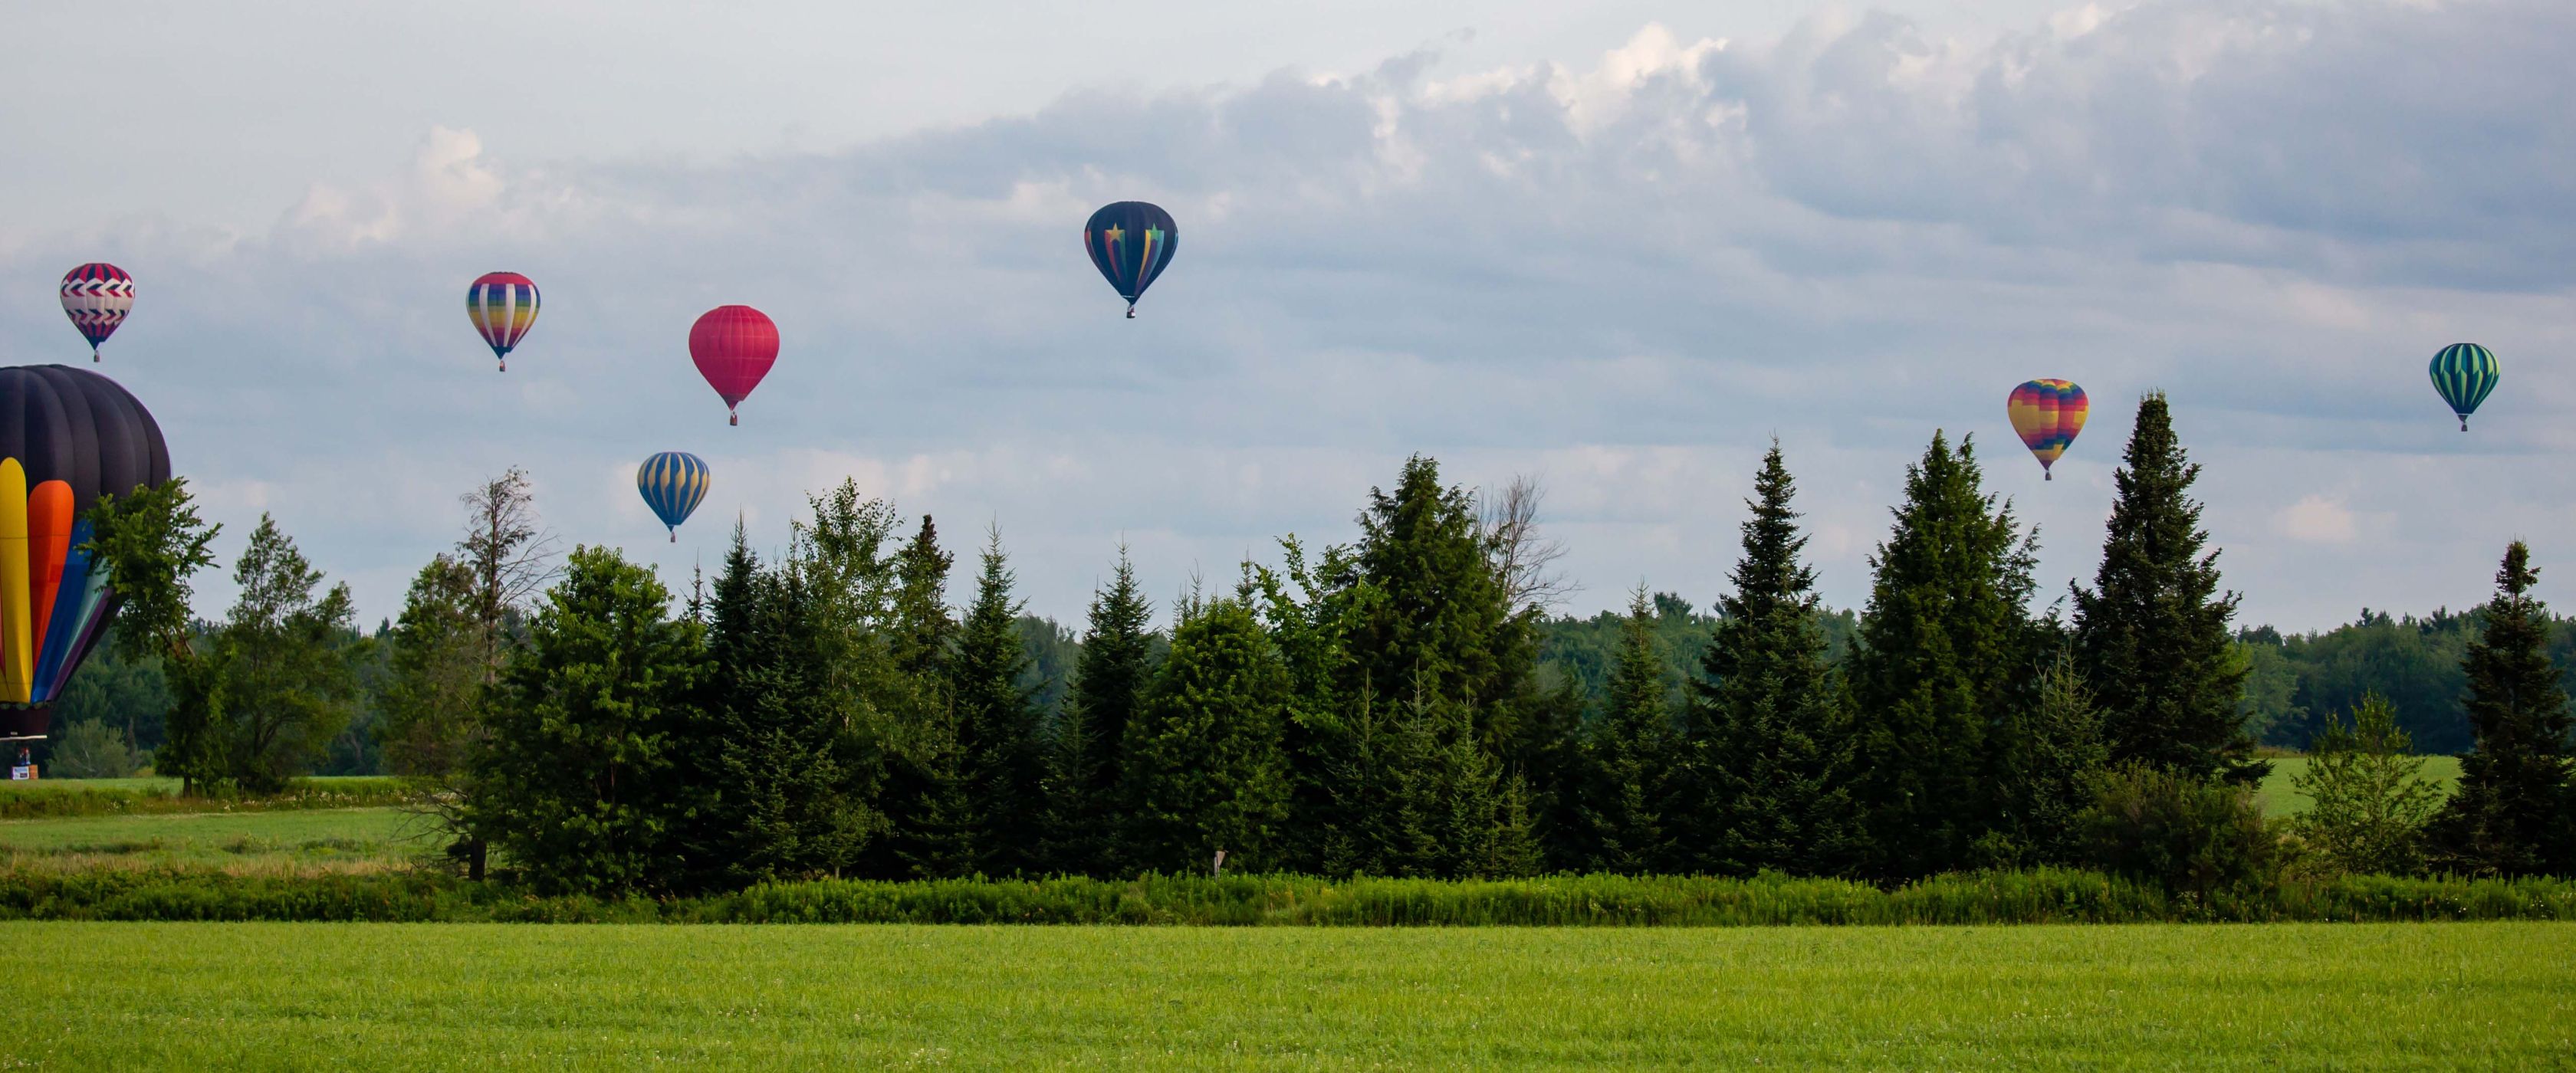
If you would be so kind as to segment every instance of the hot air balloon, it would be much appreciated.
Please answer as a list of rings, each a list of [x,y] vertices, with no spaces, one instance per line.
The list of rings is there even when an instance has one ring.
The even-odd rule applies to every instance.
[[[49,719],[49,706],[102,635],[117,603],[105,567],[78,548],[90,539],[89,512],[102,494],[120,494],[168,480],[171,466],[162,434],[148,411],[118,384],[96,373],[58,365],[0,368],[0,735],[43,735]]]
[[[2470,343],[2456,343],[2442,349],[2430,362],[2430,375],[2436,389],[2455,412],[2463,432],[2468,430],[2468,417],[2494,389],[2500,378],[2499,363],[2491,351],[2481,345]]]
[[[728,406],[730,425],[740,424],[733,408],[751,393],[774,364],[781,343],[775,324],[762,312],[745,305],[724,305],[702,315],[690,329],[689,348],[696,367]]]
[[[1158,206],[1144,202],[1125,201],[1104,206],[1092,214],[1084,229],[1084,247],[1099,271],[1128,303],[1127,317],[1134,318],[1136,302],[1170,262],[1177,245],[1177,228],[1171,216]]]
[[[711,486],[711,470],[700,458],[687,452],[665,451],[651,456],[638,468],[637,481],[639,491],[645,501],[671,532],[671,540],[676,544],[676,527],[687,519],[705,497]]]
[[[2053,480],[2052,466],[2081,431],[2087,415],[2088,403],[2085,392],[2074,383],[2061,379],[2038,379],[2021,384],[2012,391],[2008,400],[2008,412],[2011,423],[2021,439],[2043,466],[2044,480]]]
[[[126,319],[133,305],[134,283],[130,275],[112,264],[93,262],[76,267],[63,278],[60,289],[60,298],[64,311],[76,328],[92,346],[94,363],[99,360],[98,349]]]
[[[539,311],[540,297],[536,285],[527,276],[508,272],[491,272],[478,277],[469,287],[467,302],[469,317],[478,332],[494,352],[502,372],[506,372],[506,356],[530,330]]]

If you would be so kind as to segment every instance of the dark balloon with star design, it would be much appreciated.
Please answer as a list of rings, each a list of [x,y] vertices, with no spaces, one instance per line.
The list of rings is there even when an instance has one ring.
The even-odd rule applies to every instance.
[[[1104,206],[1092,214],[1084,229],[1084,247],[1098,270],[1128,303],[1127,317],[1135,317],[1135,304],[1171,261],[1177,246],[1177,228],[1171,216],[1158,206],[1146,202],[1124,201]]]

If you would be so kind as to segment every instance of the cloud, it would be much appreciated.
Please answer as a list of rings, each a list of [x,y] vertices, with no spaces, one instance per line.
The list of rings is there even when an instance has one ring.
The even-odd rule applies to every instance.
[[[2280,534],[2292,540],[2320,544],[2340,544],[2352,542],[2357,536],[2356,515],[2340,501],[2315,494],[2311,494],[2280,510],[2275,517],[2275,526]]]
[[[1992,484],[2042,527],[2049,584],[2090,573],[2128,403],[2152,388],[2172,393],[2249,616],[2317,626],[2349,607],[2458,603],[2477,579],[2424,568],[2433,550],[2576,523],[2576,476],[2548,462],[2576,445],[2576,379],[2536,359],[2574,345],[2576,141],[2558,96],[2576,17],[2556,5],[2155,1],[2079,8],[2016,35],[1951,39],[1886,13],[1814,18],[1778,41],[1686,39],[1654,24],[1587,59],[1478,70],[1425,50],[1343,77],[1288,74],[1177,92],[1082,89],[1032,112],[836,149],[715,159],[497,159],[468,125],[435,129],[373,181],[317,183],[268,230],[243,235],[165,222],[0,230],[0,283],[45,295],[62,266],[106,252],[138,273],[143,295],[105,365],[160,414],[182,471],[225,493],[227,523],[271,509],[321,563],[353,577],[367,614],[391,613],[407,574],[452,536],[454,493],[514,462],[535,470],[545,513],[569,541],[613,542],[680,572],[740,516],[772,547],[808,492],[847,475],[964,535],[997,517],[1039,611],[1074,616],[1123,533],[1158,591],[1264,550],[1279,533],[1343,540],[1365,491],[1421,450],[1472,484],[1543,472],[1590,600],[1608,607],[1636,574],[1704,603],[1721,589],[1751,468],[1775,433],[1799,476],[1829,600],[1856,605],[1905,464],[1937,427],[1979,436]],[[1070,230],[1092,205],[1129,196],[1160,201],[1181,220],[1181,253],[1133,322],[1081,259]],[[787,337],[779,365],[732,429],[684,356],[689,321],[727,301],[760,305]],[[2002,424],[2002,392],[2036,374],[2077,378],[2097,400],[2093,427],[2043,485]],[[545,312],[505,374],[495,375],[457,308],[463,282],[495,267],[527,272],[545,288]],[[631,465],[657,449],[691,449],[715,465],[718,489],[672,549],[633,499]],[[2424,357],[2465,337],[2504,355],[2507,385],[2463,440],[2421,382]],[[49,360],[73,349],[50,308],[9,308],[0,335],[16,360]],[[2277,474],[2352,494],[2278,510]],[[2355,515],[2391,521],[2359,542]],[[2334,565],[2303,551],[2340,540]]]

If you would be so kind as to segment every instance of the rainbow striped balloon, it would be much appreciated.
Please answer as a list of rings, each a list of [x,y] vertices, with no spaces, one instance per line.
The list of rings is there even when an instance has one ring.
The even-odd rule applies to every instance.
[[[2483,346],[2472,343],[2457,343],[2444,348],[2431,361],[2429,371],[2436,389],[2454,410],[2463,432],[2467,431],[2469,416],[2494,389],[2500,378],[2500,366],[2493,353]]]
[[[676,526],[685,521],[703,500],[711,487],[711,470],[703,460],[686,452],[664,451],[651,456],[638,468],[637,481],[639,492],[648,505],[670,530],[672,542],[676,543]]]
[[[540,300],[538,289],[528,277],[516,273],[491,272],[477,278],[469,288],[467,303],[469,318],[500,361],[500,370],[506,372],[506,356],[524,337],[531,328],[539,310]]]
[[[2043,466],[2044,480],[2054,480],[2050,468],[2082,430],[2088,411],[2087,394],[2077,385],[2064,379],[2038,379],[2021,384],[2010,393],[2007,413],[2017,434]]]

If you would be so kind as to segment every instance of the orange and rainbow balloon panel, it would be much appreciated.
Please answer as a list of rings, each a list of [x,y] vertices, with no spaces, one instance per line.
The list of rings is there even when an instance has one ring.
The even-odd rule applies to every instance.
[[[2021,384],[2011,392],[2008,402],[2008,413],[2012,425],[2022,441],[2043,466],[2044,480],[2054,480],[2050,468],[2082,430],[2087,415],[2088,403],[2084,390],[2070,381],[2059,379],[2038,379]]]
[[[48,479],[29,488],[25,467],[15,458],[0,459],[0,701],[42,705],[54,699],[83,655],[95,644],[111,609],[105,571],[80,546],[89,540],[89,521],[75,518],[76,504],[68,482]]]

